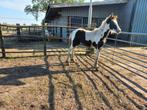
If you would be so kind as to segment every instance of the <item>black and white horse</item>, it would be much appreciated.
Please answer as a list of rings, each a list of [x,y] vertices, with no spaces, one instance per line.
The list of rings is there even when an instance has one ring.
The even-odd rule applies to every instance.
[[[73,61],[73,49],[80,44],[82,44],[88,47],[89,47],[93,46],[96,50],[96,58],[94,63],[94,67],[97,68],[97,64],[100,50],[101,48],[106,42],[107,37],[112,34],[117,34],[122,31],[121,30],[118,24],[117,20],[117,16],[110,15],[110,16],[105,19],[100,26],[100,27],[93,30],[92,31],[83,29],[81,28],[75,30],[70,34],[69,38],[70,46],[68,52],[67,62],[70,63],[71,58]]]

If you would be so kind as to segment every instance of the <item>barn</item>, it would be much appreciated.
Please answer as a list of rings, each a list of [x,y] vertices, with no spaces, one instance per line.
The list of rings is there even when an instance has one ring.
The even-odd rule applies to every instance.
[[[147,14],[147,10],[146,3],[147,5],[147,0],[103,0],[105,1],[101,1],[95,2],[93,4],[93,13],[92,26],[94,27],[98,27],[103,19],[113,12],[114,14],[119,16],[119,20],[118,21],[123,31],[130,32],[134,32],[145,33],[147,32],[146,28],[147,28],[146,18]],[[49,5],[48,9],[46,13],[45,20],[46,23],[54,25],[74,26],[85,27],[87,27],[88,19],[88,17],[89,3],[84,3],[80,4],[65,4]],[[147,43],[147,37],[143,36],[139,36],[137,37],[132,37],[131,40],[133,40],[135,42]],[[65,28],[63,31],[63,37],[66,37],[68,34],[68,32]],[[130,40],[130,36],[127,36],[122,39]]]

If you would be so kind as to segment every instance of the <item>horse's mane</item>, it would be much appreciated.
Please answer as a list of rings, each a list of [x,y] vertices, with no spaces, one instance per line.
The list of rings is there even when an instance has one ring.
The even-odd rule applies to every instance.
[[[94,31],[101,30],[99,29],[103,28],[107,21],[107,20],[109,17],[106,18],[106,19],[102,21],[101,25],[97,28],[94,29]]]
[[[98,30],[103,29],[107,21],[107,19],[110,17],[107,17],[107,18],[103,20],[101,24],[98,28],[93,28],[95,29],[91,31],[94,31],[100,31]],[[85,28],[80,28],[80,30],[90,31],[91,30],[83,29]]]

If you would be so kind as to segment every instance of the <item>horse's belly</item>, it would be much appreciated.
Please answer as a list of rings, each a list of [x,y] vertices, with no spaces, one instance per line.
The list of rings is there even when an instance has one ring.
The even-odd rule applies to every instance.
[[[87,40],[81,42],[81,44],[85,46],[90,47],[92,46],[92,42],[90,41],[85,41]]]

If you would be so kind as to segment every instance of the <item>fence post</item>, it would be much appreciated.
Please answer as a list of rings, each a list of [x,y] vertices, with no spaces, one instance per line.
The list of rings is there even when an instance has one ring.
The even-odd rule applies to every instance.
[[[53,36],[55,36],[55,27],[53,25]]]
[[[33,34],[34,34],[36,30],[35,25],[32,27],[34,27],[34,31]]]
[[[31,32],[30,33],[31,30],[30,29],[31,27],[29,25],[28,29],[29,27],[29,36]]]
[[[2,53],[2,58],[5,58],[6,56],[5,51],[3,38],[2,33],[2,29],[0,24],[0,41]]]
[[[45,24],[43,20],[42,27],[42,35],[44,43],[44,56],[48,55],[47,54],[46,43],[46,38],[47,40],[45,33]]]
[[[60,39],[61,37],[60,42],[62,42],[62,36],[63,38],[62,33],[62,27],[60,27]]]
[[[20,24],[16,24],[17,28],[16,29],[19,42],[21,40],[20,31]]]
[[[57,30],[58,28],[56,26],[55,30],[56,32],[55,31],[56,34],[56,38],[58,33]]]
[[[115,57],[114,59],[117,46],[117,43],[118,35],[115,35],[114,48],[114,50],[112,58],[112,62],[114,63]]]

